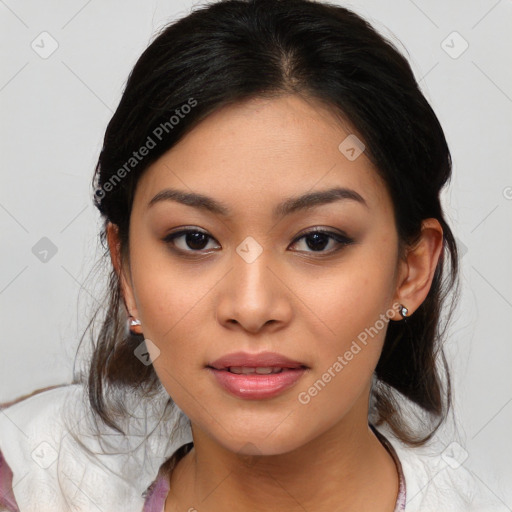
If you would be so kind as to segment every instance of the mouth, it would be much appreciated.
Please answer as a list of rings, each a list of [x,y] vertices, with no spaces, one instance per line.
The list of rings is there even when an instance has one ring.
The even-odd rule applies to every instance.
[[[309,368],[304,364],[275,353],[250,354],[246,353],[237,353],[227,355],[205,366],[213,376],[222,389],[239,398],[257,400],[273,398],[296,384]]]

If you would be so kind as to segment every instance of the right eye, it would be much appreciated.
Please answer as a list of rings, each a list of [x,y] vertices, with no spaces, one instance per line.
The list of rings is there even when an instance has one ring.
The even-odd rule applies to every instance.
[[[184,253],[199,253],[204,250],[210,240],[215,240],[213,237],[202,231],[195,229],[181,229],[181,230],[167,235],[163,240],[166,244],[170,244],[175,249]]]

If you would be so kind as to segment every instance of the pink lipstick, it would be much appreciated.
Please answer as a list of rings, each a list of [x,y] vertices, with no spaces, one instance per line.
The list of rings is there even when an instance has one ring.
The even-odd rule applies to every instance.
[[[300,362],[292,360],[280,354],[268,352],[256,354],[238,352],[223,356],[207,365],[207,369],[212,373],[218,383],[228,392],[240,398],[247,399],[267,399],[277,396],[294,385],[305,373],[308,367]]]

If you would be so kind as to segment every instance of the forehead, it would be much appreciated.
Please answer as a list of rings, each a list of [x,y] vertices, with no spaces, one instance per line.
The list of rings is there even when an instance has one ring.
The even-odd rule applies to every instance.
[[[349,124],[333,114],[332,109],[319,102],[294,95],[289,95],[271,99],[258,98],[224,107],[207,117],[145,171],[137,186],[135,202],[147,204],[164,187],[179,188],[215,197],[227,204],[243,203],[247,207],[255,208],[254,199],[264,197],[271,202],[278,202],[284,197],[300,195],[308,191],[322,190],[335,186],[341,186],[357,190],[373,209],[390,208],[390,200],[384,183],[358,143]],[[354,151],[346,153],[347,144],[354,146]]]

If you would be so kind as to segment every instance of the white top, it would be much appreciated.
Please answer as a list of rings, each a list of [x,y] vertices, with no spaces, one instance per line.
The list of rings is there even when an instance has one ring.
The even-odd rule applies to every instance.
[[[155,480],[160,466],[182,445],[192,441],[190,422],[186,416],[175,404],[173,409],[165,406],[170,396],[163,390],[148,403],[139,402],[134,398],[128,409],[134,416],[122,425],[129,435],[125,437],[105,427],[101,422],[95,427],[83,385],[75,384],[47,390],[0,411],[0,451],[13,473],[12,487],[14,496],[21,512],[115,511],[142,512],[145,501],[144,493]],[[414,449],[398,440],[389,428],[380,425],[377,430],[383,434],[398,455],[405,479],[406,493],[405,512],[506,512],[511,510],[460,462],[465,459],[460,445],[454,444],[441,453],[430,445]],[[71,436],[74,431],[85,445],[96,453],[91,455]],[[170,436],[174,427],[175,436]],[[159,423],[155,418],[163,418]]]

